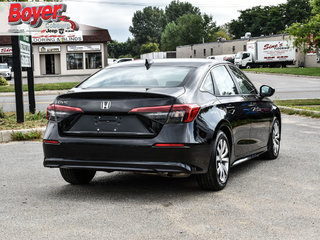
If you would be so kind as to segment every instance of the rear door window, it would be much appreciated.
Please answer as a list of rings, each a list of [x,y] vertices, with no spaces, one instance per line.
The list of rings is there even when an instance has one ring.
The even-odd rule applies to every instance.
[[[205,80],[204,81],[200,90],[203,91],[208,92],[212,94],[214,94],[214,90],[212,78],[210,73],[210,71],[207,75]]]
[[[231,77],[228,71],[225,66],[219,66],[212,69],[211,72],[214,79],[215,85],[217,91],[217,95],[224,96],[230,96],[238,94],[236,86]]]

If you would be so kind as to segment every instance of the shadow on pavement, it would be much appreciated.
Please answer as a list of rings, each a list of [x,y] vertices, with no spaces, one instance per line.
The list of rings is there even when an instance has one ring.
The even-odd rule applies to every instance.
[[[195,176],[191,176],[187,178],[168,178],[157,176],[122,172],[109,173],[99,172],[90,184],[87,185],[77,186],[64,183],[61,177],[61,187],[50,189],[49,195],[60,199],[79,200],[101,201],[105,201],[109,200],[114,201],[144,201],[155,202],[179,199],[188,199],[188,196],[202,196],[208,194],[216,194],[217,192],[206,191],[199,188]],[[242,183],[236,180],[244,176],[259,167],[264,162],[258,159],[246,162],[236,167],[232,168],[228,184],[226,188],[222,191],[231,191],[237,185]]]

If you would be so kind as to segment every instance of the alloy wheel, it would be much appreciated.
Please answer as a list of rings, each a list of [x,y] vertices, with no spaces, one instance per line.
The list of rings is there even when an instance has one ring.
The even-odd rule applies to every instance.
[[[273,147],[273,152],[275,156],[277,156],[279,152],[280,144],[280,132],[279,123],[276,121],[274,124],[272,135]]]
[[[227,142],[224,138],[221,138],[218,143],[217,145],[216,154],[216,167],[217,173],[219,180],[221,183],[225,183],[226,182],[228,178],[229,168],[229,148]]]

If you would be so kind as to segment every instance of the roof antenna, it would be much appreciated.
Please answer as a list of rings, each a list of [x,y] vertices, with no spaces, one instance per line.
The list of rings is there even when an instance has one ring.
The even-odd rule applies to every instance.
[[[147,70],[149,70],[152,64],[154,63],[152,59],[146,59],[145,64]]]

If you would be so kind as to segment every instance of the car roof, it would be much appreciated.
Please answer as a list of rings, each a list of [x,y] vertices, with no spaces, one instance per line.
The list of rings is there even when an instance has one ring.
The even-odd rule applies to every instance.
[[[176,59],[152,59],[152,60],[155,65],[159,65],[178,66],[199,67],[205,64],[209,64],[214,65],[221,63],[228,63],[230,62],[222,61],[218,61],[210,59],[191,59],[187,58],[183,59],[184,58],[178,59],[180,58]],[[134,60],[136,61],[124,62],[120,64],[110,66],[110,68],[130,66],[131,67],[144,65],[146,60]]]

